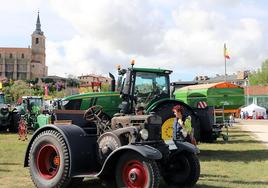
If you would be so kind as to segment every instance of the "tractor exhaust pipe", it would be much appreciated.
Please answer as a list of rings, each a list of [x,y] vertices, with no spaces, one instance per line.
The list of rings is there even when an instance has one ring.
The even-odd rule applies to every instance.
[[[111,87],[110,89],[113,93],[115,90],[115,78],[113,74],[109,73],[109,75],[111,79]]]

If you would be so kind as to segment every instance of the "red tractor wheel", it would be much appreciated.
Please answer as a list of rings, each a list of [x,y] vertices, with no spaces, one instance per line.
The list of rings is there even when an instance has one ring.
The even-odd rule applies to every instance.
[[[155,162],[144,157],[137,153],[133,152],[127,152],[121,157],[120,158],[116,168],[116,179],[117,187],[122,187],[135,188],[139,187],[146,188],[156,188],[159,186],[160,178],[159,170]]]
[[[61,187],[65,186],[71,182],[68,174],[70,166],[69,161],[70,161],[70,157],[67,146],[62,135],[58,132],[53,130],[46,130],[48,131],[41,132],[35,139],[32,144],[29,155],[29,161],[30,173],[32,180],[37,187]]]

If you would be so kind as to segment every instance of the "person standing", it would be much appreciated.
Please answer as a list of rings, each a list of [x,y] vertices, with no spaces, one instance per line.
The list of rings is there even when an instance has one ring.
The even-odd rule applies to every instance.
[[[174,113],[175,117],[173,125],[173,139],[175,140],[177,139],[177,135],[182,131],[182,133],[184,133],[183,137],[184,136],[186,141],[196,145],[196,143],[195,139],[193,135],[191,123],[191,117],[189,116],[186,117],[184,114],[184,110],[183,106],[179,105],[175,105],[172,110]]]

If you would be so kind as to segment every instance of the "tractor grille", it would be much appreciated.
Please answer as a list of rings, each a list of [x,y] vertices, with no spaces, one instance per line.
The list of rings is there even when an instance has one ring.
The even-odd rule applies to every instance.
[[[161,140],[161,124],[149,124],[148,126],[148,124],[145,126],[148,131],[149,135],[149,136],[148,140],[152,141],[153,140]]]

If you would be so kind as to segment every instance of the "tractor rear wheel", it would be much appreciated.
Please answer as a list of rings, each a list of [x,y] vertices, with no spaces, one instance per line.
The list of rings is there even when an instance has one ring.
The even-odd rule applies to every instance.
[[[159,185],[160,179],[160,175],[159,170],[155,161],[146,158],[135,152],[127,152],[117,161],[119,161],[116,168],[116,179],[117,187],[122,187],[135,188],[139,187],[146,188],[157,188]]]
[[[194,185],[195,185],[199,178],[200,174],[200,164],[198,159],[196,155],[192,153],[186,152],[185,152],[172,157],[169,161],[169,163],[165,166],[164,171],[163,177],[165,181],[168,185],[177,186],[183,186],[190,187]]]
[[[183,106],[184,108],[184,114],[186,115],[190,115],[192,120],[192,126],[194,129],[194,135],[197,141],[199,141],[199,137],[200,132],[199,121],[192,110],[191,110],[189,106],[186,106],[186,104],[176,101],[178,102],[174,103],[171,102],[163,104],[154,109],[153,111],[154,113],[162,118],[162,139],[165,140],[171,140],[173,136],[173,125],[175,116],[173,111],[172,110],[174,106],[179,104]]]
[[[64,187],[71,183],[72,183],[72,179],[68,177],[68,173],[70,168],[70,156],[67,145],[62,135],[58,132],[54,130],[47,130],[40,133],[35,139],[32,144],[29,155],[29,167],[31,177],[36,187]]]

